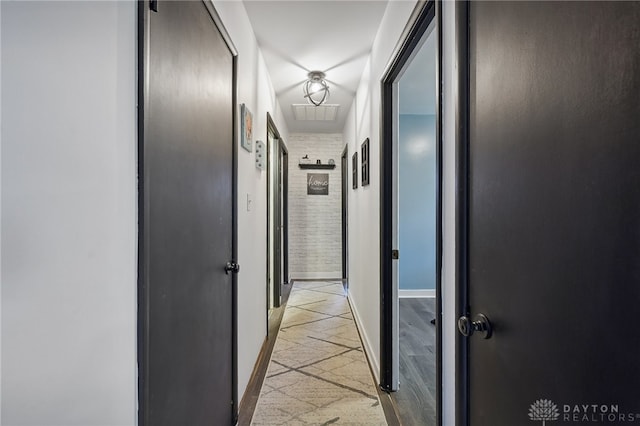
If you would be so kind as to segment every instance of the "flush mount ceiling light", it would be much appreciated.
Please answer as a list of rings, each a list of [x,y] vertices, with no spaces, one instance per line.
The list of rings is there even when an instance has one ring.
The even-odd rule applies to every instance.
[[[303,88],[304,96],[308,101],[310,103],[316,106],[319,106],[329,99],[329,87],[325,80],[325,73],[318,71],[313,71],[308,74],[308,80],[304,84]]]

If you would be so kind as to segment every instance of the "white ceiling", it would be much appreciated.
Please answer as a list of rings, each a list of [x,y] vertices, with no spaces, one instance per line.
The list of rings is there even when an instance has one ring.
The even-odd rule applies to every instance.
[[[376,34],[387,5],[387,1],[349,0],[296,0],[282,1],[260,0],[243,0],[263,55],[289,131],[293,133],[341,133]],[[306,103],[301,89],[309,71],[324,71],[330,87],[330,104],[339,104],[336,121],[296,121],[292,105]]]

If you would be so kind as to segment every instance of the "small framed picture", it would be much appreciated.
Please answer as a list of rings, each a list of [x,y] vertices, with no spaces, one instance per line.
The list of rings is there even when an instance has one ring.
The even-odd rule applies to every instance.
[[[361,156],[362,182],[362,186],[369,185],[370,179],[370,161],[369,163],[370,158],[369,137],[361,144]]]
[[[357,151],[353,154],[352,159],[352,188],[357,190],[358,186],[358,180],[359,175],[358,170],[359,170],[358,165],[358,153]]]
[[[241,147],[248,151],[252,152],[253,147],[252,124],[252,114],[246,106],[245,104],[241,104]]]

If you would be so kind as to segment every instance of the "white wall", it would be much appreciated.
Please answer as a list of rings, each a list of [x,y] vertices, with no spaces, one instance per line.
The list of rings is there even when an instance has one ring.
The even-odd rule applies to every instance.
[[[267,279],[266,274],[267,227],[266,222],[268,203],[266,195],[267,176],[266,171],[260,171],[255,166],[255,154],[239,148],[238,171],[238,261],[241,266],[238,280],[238,397],[242,398],[266,334]],[[254,140],[267,141],[267,111],[271,114],[281,136],[286,141],[288,137],[288,132],[260,51],[243,3],[238,1],[214,0],[214,5],[238,52],[238,102],[246,104],[253,115],[253,132]],[[247,194],[252,200],[251,211],[247,211]]]
[[[436,279],[436,213],[437,209],[436,186],[437,167],[436,152],[436,115],[400,114],[398,118],[397,161],[398,184],[397,191],[398,205],[397,212],[398,248],[401,254],[398,263],[398,286],[400,294],[410,291],[425,292],[425,288],[434,291]],[[405,81],[401,79],[399,86]],[[429,83],[435,83],[435,78]]]
[[[379,375],[380,338],[379,263],[379,166],[381,100],[380,83],[389,60],[415,5],[415,1],[391,1],[376,37],[370,60],[364,72],[343,133],[345,142],[349,143],[349,159],[365,138],[369,137],[371,142],[371,186],[349,191],[349,266],[350,298],[369,358],[373,364],[374,374]],[[442,355],[443,363],[443,426],[455,425],[455,339],[456,335],[455,300],[455,107],[454,65],[455,27],[454,2],[443,1],[443,79],[444,83],[443,112],[443,255],[442,298],[444,307]]]
[[[2,2],[2,189],[2,276],[2,425],[132,425],[136,423],[136,251],[137,241],[136,126],[136,2]]]
[[[341,156],[344,149],[342,134],[291,134],[287,145],[289,152],[289,266],[291,279],[319,278],[332,279],[342,279],[342,217]],[[329,195],[307,195],[307,173],[327,173],[329,177]],[[333,169],[302,169],[298,166],[300,158],[306,155],[314,164],[318,158],[324,165],[332,158],[337,166]]]

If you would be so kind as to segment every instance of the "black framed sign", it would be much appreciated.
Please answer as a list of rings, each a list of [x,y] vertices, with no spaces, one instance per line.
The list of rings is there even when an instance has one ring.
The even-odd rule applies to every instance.
[[[329,195],[329,173],[307,173],[307,195]]]
[[[370,177],[370,172],[369,155],[370,151],[369,144],[369,137],[361,144],[361,158],[362,180],[362,186],[369,185]]]

